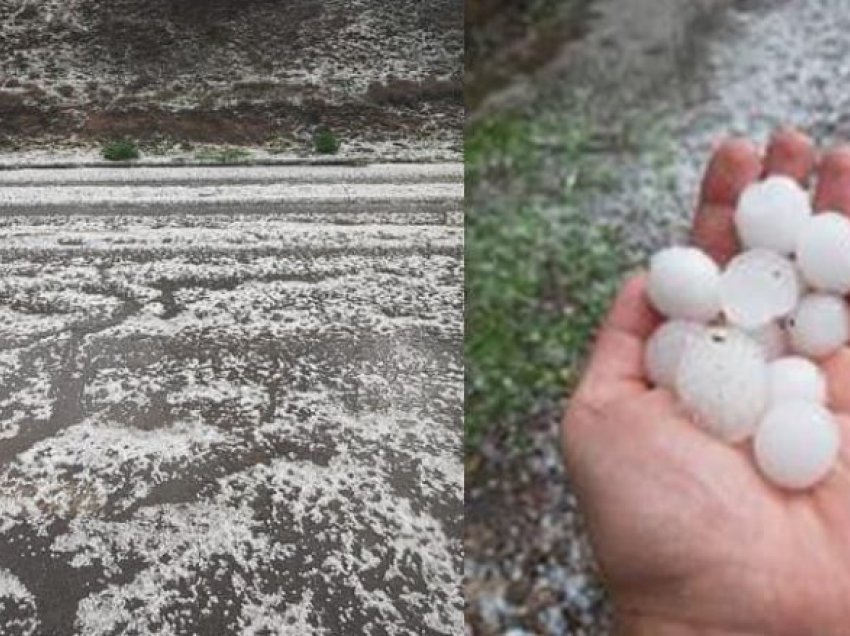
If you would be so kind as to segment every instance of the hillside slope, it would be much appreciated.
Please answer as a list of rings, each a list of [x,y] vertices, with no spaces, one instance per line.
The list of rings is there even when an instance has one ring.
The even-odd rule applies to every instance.
[[[316,126],[329,126],[346,141],[376,146],[416,141],[459,150],[463,112],[462,82],[463,10],[462,0],[398,0],[390,3],[377,0],[182,0],[15,0],[0,4],[0,142],[7,147],[128,136],[146,143],[198,142],[261,145],[283,150],[305,149]]]

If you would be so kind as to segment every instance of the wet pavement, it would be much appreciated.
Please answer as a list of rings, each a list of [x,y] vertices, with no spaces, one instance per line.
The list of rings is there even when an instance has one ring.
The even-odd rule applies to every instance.
[[[90,204],[0,207],[0,620],[4,634],[239,634],[308,636],[312,634],[460,634],[462,546],[462,230],[459,198],[424,199],[312,202],[172,205]]]

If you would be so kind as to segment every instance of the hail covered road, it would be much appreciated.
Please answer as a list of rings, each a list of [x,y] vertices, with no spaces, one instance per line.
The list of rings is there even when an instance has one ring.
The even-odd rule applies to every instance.
[[[0,172],[0,623],[5,634],[379,635],[460,634],[462,374],[462,168],[449,164],[422,166],[17,170]]]

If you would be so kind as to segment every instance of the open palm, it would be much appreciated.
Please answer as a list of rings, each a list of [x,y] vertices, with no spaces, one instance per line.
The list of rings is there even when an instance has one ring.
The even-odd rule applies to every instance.
[[[593,546],[612,596],[623,633],[670,634],[710,633],[832,636],[850,633],[850,350],[844,349],[822,364],[828,379],[830,408],[839,415],[843,438],[838,465],[826,480],[810,491],[794,494],[775,488],[759,475],[746,444],[734,448],[711,437],[689,422],[668,390],[650,388],[644,376],[642,358],[645,340],[661,320],[646,302],[643,276],[637,275],[623,287],[598,338],[594,354],[564,422],[565,454],[586,517]],[[811,142],[796,131],[775,134],[763,160],[753,146],[742,140],[728,140],[716,152],[706,172],[694,225],[694,241],[722,263],[738,250],[731,216],[740,191],[763,174],[782,173],[807,182],[816,163]],[[815,207],[850,213],[850,149],[830,151],[818,165]]]

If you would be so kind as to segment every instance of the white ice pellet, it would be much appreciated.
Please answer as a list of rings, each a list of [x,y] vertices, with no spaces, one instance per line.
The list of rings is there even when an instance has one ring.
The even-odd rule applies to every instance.
[[[678,320],[671,320],[660,325],[653,333],[647,342],[645,351],[644,360],[647,376],[654,385],[669,388],[673,388],[675,384],[676,372],[680,361],[685,349],[693,337],[699,335],[705,330],[705,326],[697,322]]]
[[[796,248],[797,263],[801,273],[806,282],[817,290],[842,294],[850,292],[850,221],[843,215],[832,211],[813,216],[807,221],[799,235]]]
[[[762,249],[753,249],[738,255],[730,261],[721,276],[719,290],[721,306],[726,317],[733,324],[745,329],[754,329],[766,324],[772,320],[786,315],[792,311],[798,302],[801,293],[798,275],[791,261],[777,253]]]
[[[798,235],[802,227],[811,215],[812,211],[807,193],[797,182],[787,176],[775,175],[746,187],[740,196],[735,216],[735,223],[741,243],[748,248],[763,248],[787,255],[794,251]]]
[[[786,401],[771,407],[760,423],[755,436],[754,447],[756,462],[764,476],[776,485],[790,489],[804,489],[812,486],[827,476],[837,457],[840,441],[840,432],[836,421],[827,409],[817,403],[802,401]]]
[[[766,360],[771,361],[783,356],[788,352],[788,336],[779,321],[773,320],[755,329],[745,330],[743,331],[758,344],[762,351]]]
[[[769,388],[769,401],[771,405],[790,400],[802,400],[821,404],[825,404],[827,399],[827,387],[825,377],[818,367],[808,359],[797,356],[789,356],[772,361],[768,366]]]
[[[820,293],[812,293],[803,297],[798,306],[787,322],[787,329],[792,350],[808,357],[819,358],[829,355],[845,344],[850,336],[850,317],[844,299],[838,296]]]
[[[712,327],[693,339],[683,353],[676,375],[676,389],[680,400],[701,427],[720,438],[733,443],[744,440],[752,434],[767,404],[768,390],[767,365],[761,350],[754,341],[738,330],[722,327]]]
[[[651,259],[647,291],[650,300],[657,310],[669,318],[704,322],[708,322],[717,316],[720,310],[719,293],[720,270],[711,258],[699,249],[690,247],[669,247],[655,254]]]

